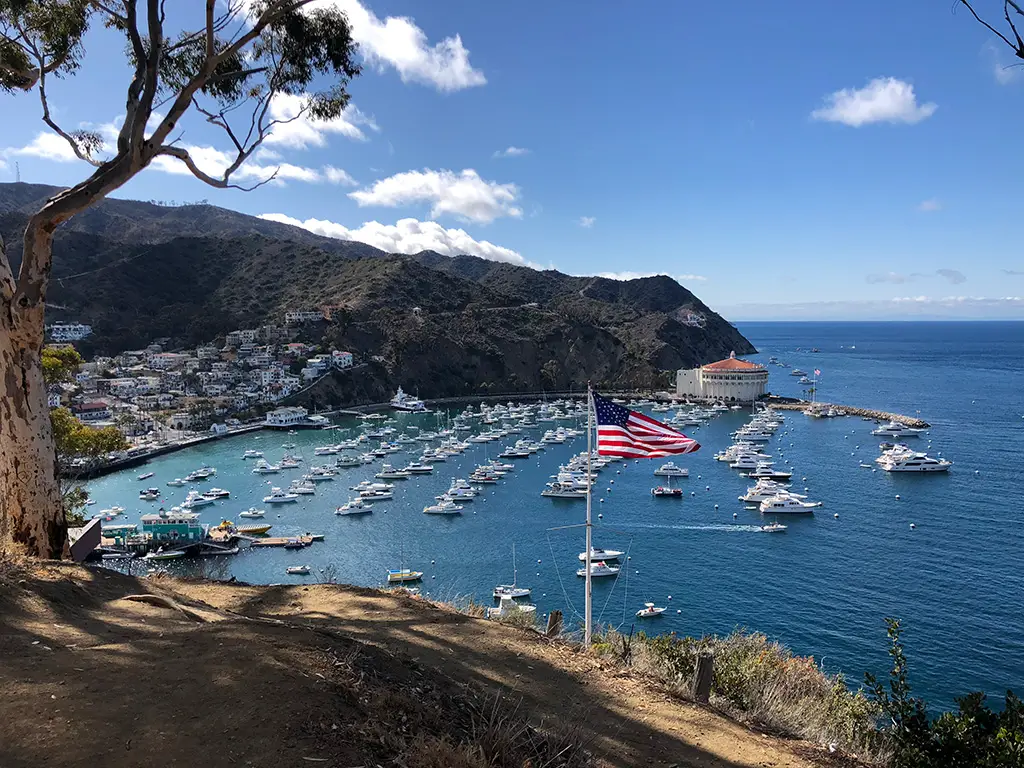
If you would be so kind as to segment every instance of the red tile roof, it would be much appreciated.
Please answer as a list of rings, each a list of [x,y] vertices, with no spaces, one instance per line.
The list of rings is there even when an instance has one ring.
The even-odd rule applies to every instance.
[[[747,372],[758,372],[766,370],[763,366],[751,362],[736,358],[735,353],[732,352],[729,358],[719,361],[707,364],[703,366],[703,371],[724,371]]]

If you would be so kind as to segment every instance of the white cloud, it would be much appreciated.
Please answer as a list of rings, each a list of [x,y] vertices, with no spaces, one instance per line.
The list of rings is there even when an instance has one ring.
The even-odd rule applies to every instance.
[[[449,92],[486,84],[486,79],[483,73],[470,64],[468,51],[457,34],[430,45],[426,35],[410,17],[387,17],[382,20],[357,0],[320,0],[324,4],[331,3],[345,12],[349,20],[353,38],[368,61],[382,70],[389,66],[397,71],[404,82],[416,82],[433,86],[441,91]]]
[[[596,221],[596,217],[585,216],[581,216],[578,222],[579,226],[586,228],[592,228]]]
[[[349,186],[355,186],[359,183],[354,179],[344,170],[328,165],[323,170],[326,180],[331,183]]]
[[[522,210],[516,205],[520,191],[514,183],[502,184],[482,179],[475,170],[467,169],[457,174],[449,170],[438,171],[427,169],[421,171],[407,171],[375,182],[372,186],[348,194],[361,206],[375,206],[393,207],[421,203],[431,204],[430,216],[434,219],[447,213],[465,221],[488,223],[499,217],[522,217]]]
[[[647,272],[647,273],[628,271],[620,272],[606,272],[600,273],[596,276],[616,280],[625,281],[657,276],[668,276],[680,283],[695,281],[706,281],[708,278],[704,276],[695,274],[678,274],[674,275],[663,272]]]
[[[524,148],[513,146],[506,147],[506,149],[495,151],[492,157],[499,158],[519,157],[531,154],[531,150]]]
[[[936,274],[953,284],[961,284],[967,281],[967,277],[960,271],[953,269],[937,269]]]
[[[1009,85],[1021,79],[1024,69],[1019,62],[1015,63],[1008,58],[1002,45],[997,45],[990,40],[983,47],[983,53],[988,59],[992,68],[992,74],[997,83],[1001,85]]]
[[[390,253],[413,254],[426,250],[431,250],[446,256],[473,255],[490,260],[525,266],[535,266],[527,261],[516,251],[496,245],[487,241],[474,239],[462,229],[447,229],[434,222],[425,222],[410,218],[400,220],[394,225],[387,225],[375,221],[367,222],[354,230],[331,221],[315,219],[300,220],[280,213],[261,214],[259,218],[300,227],[316,234],[339,239],[366,243]]]
[[[935,103],[918,104],[913,86],[907,82],[889,77],[873,79],[862,89],[842,89],[825,97],[825,105],[811,113],[812,119],[841,123],[855,127],[880,122],[915,124],[931,116],[938,109]]]
[[[917,210],[921,212],[934,212],[942,209],[942,205],[941,201],[934,199],[923,200],[917,207]]]
[[[269,109],[269,117],[274,120],[290,120],[273,126],[265,141],[266,145],[279,145],[294,149],[305,149],[311,146],[318,147],[326,146],[326,134],[339,134],[351,139],[364,141],[368,138],[360,126],[379,132],[379,127],[373,118],[363,113],[355,105],[349,104],[338,117],[331,120],[315,120],[303,111],[309,100],[309,95],[296,95],[280,93],[274,96]]]
[[[881,300],[858,301],[852,300],[812,302],[792,304],[750,304],[716,307],[717,311],[731,320],[858,320],[909,319],[1024,319],[1024,297],[1016,296],[995,297],[991,298],[962,296],[934,297],[920,295]]]
[[[14,156],[28,156],[37,157],[58,162],[80,162],[74,152],[65,139],[53,133],[39,133],[27,146],[3,149],[2,154],[7,157]]]

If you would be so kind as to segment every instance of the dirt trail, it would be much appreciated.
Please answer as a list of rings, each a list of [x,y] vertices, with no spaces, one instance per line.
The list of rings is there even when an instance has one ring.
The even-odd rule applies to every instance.
[[[333,732],[365,736],[373,729],[356,718],[365,695],[352,693],[331,671],[344,665],[336,659],[358,659],[355,681],[374,674],[375,687],[393,685],[399,694],[435,689],[442,698],[464,688],[510,691],[522,699],[519,711],[547,730],[573,723],[582,731],[589,749],[606,765],[723,768],[802,768],[826,763],[826,756],[816,746],[766,737],[705,709],[674,701],[649,685],[598,660],[529,633],[431,606],[407,596],[341,586],[253,587],[159,579],[139,581],[105,571],[60,564],[0,575],[0,758],[3,768],[30,766],[266,766],[321,765],[344,768],[371,764],[356,739],[330,739]],[[155,592],[175,599],[186,611],[122,599],[143,592]]]

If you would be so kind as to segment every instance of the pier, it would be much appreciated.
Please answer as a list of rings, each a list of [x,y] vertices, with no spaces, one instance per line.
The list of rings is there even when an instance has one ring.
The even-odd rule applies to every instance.
[[[884,422],[893,421],[910,428],[925,429],[931,426],[928,422],[918,418],[895,413],[818,401],[799,400],[790,398],[769,397],[761,401],[774,408],[782,410],[805,411],[810,408],[819,409],[833,408],[841,411],[846,415],[863,417]]]

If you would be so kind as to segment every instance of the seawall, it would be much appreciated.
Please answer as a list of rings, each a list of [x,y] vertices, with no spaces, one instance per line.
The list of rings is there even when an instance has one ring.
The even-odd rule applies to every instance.
[[[842,411],[848,415],[864,417],[880,421],[894,421],[907,427],[922,429],[932,426],[927,422],[918,418],[896,413],[817,401],[813,405],[810,401],[785,398],[768,398],[762,401],[777,409],[784,410],[805,411],[811,406],[822,409],[834,408]]]

